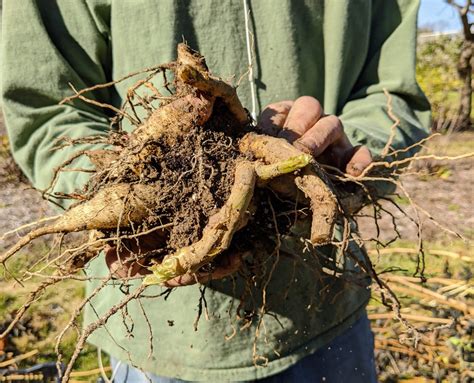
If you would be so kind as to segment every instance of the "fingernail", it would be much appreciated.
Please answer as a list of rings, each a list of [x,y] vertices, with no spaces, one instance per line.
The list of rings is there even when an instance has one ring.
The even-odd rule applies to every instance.
[[[364,168],[361,163],[352,163],[354,164],[349,164],[349,169],[347,169],[349,173],[355,176],[358,176],[363,172]]]
[[[308,154],[312,154],[311,149],[302,142],[300,141],[302,140],[298,140],[294,142],[293,141],[293,146],[294,146],[299,150],[304,152]]]

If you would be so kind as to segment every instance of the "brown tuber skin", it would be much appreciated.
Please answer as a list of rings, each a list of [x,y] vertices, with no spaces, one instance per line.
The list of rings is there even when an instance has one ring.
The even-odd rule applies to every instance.
[[[192,86],[213,98],[221,98],[239,123],[245,125],[250,122],[248,113],[243,107],[238,98],[235,88],[218,78],[211,76],[203,57],[199,54],[190,50],[185,44],[178,44],[178,64],[176,73],[177,77],[184,83]]]
[[[154,207],[154,197],[156,193],[156,189],[151,185],[136,184],[138,185],[119,184],[107,187],[98,192],[92,199],[83,202],[73,207],[62,215],[52,224],[34,230],[25,236],[4,254],[0,258],[0,263],[3,263],[23,247],[35,239],[46,234],[75,232],[86,230],[100,230],[113,229],[119,227],[127,227],[134,223],[138,223],[144,220],[149,214],[149,209]]]
[[[303,176],[297,176],[294,180],[297,187],[302,191],[309,200],[313,215],[313,221],[310,240],[315,245],[323,245],[328,243],[332,240],[333,228],[336,220],[338,209],[337,199],[332,191],[329,180],[323,179],[323,173],[317,169],[315,164],[309,164],[302,170]],[[301,151],[281,138],[272,137],[253,133],[248,133],[240,142],[240,149],[245,153],[249,153],[268,164],[270,164],[302,155]],[[274,183],[278,182],[277,178]]]
[[[137,128],[132,134],[130,140],[138,145],[148,140],[155,140],[164,135],[172,139],[189,131],[192,126],[204,124],[209,118],[212,112],[213,102],[213,97],[208,98],[203,95],[199,96],[189,95],[178,99],[154,111],[144,124]]]

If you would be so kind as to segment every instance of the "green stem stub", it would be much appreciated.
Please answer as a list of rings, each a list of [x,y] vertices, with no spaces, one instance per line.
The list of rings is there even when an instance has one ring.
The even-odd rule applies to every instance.
[[[302,154],[297,156],[289,158],[289,159],[272,164],[266,165],[260,165],[256,166],[256,172],[259,179],[265,181],[279,176],[285,174],[292,173],[295,171],[305,167],[311,162],[313,156],[306,154]]]
[[[183,274],[177,256],[172,256],[167,259],[164,259],[162,263],[154,265],[148,268],[153,274],[148,275],[143,279],[143,284],[148,285],[159,284],[163,284],[169,280],[179,276]]]

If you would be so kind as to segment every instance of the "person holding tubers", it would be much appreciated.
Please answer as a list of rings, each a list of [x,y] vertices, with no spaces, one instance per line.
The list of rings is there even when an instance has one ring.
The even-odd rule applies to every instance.
[[[391,94],[393,112],[400,120],[392,145],[395,149],[407,147],[423,138],[429,125],[429,106],[415,79],[416,18],[419,2],[411,0],[309,1],[232,0],[227,2],[212,1],[92,0],[21,1],[5,0],[3,6],[2,95],[4,112],[14,158],[36,188],[43,189],[48,186],[55,168],[76,151],[96,147],[89,143],[51,152],[58,137],[79,138],[108,131],[110,117],[103,109],[76,99],[70,104],[58,104],[71,94],[69,82],[79,89],[121,78],[129,73],[175,59],[176,46],[184,39],[207,58],[209,69],[221,76],[239,75],[248,71],[247,50],[253,51],[251,81],[241,81],[236,91],[244,106],[255,105],[259,128],[268,135],[283,138],[318,161],[335,167],[353,176],[359,175],[383,149],[390,136],[393,122],[387,113],[385,90]],[[376,382],[373,354],[373,339],[365,310],[370,294],[368,276],[362,275],[356,285],[328,275],[316,275],[304,268],[293,268],[292,257],[281,257],[268,288],[265,333],[255,340],[257,317],[246,326],[230,316],[230,307],[238,307],[243,287],[236,272],[243,261],[238,254],[222,259],[213,273],[187,274],[168,281],[165,287],[150,286],[150,295],[159,293],[167,287],[177,287],[167,299],[147,299],[144,308],[152,328],[151,338],[140,306],[135,300],[128,305],[128,316],[135,326],[131,337],[119,314],[111,317],[106,324],[91,335],[88,341],[113,357],[114,382],[250,381],[273,382]],[[136,251],[133,240],[125,251],[110,248],[86,267],[89,277],[103,277],[112,272],[118,279],[141,274],[147,271],[130,259],[130,252]],[[93,322],[124,296],[117,283],[110,283],[86,307],[85,323]],[[120,107],[132,80],[93,92],[91,97],[100,102]],[[87,174],[65,172],[59,178],[55,189],[69,194],[87,181]],[[208,286],[205,293],[209,318],[200,322],[197,332],[193,326],[202,283]],[[138,247],[152,250],[162,239],[158,232],[142,241]],[[283,243],[282,252],[301,257],[301,248]],[[86,286],[89,295],[100,282],[92,278]],[[359,255],[363,250],[351,243],[349,251]],[[324,246],[321,251],[335,256],[332,246]],[[130,289],[140,287],[140,281],[130,281]],[[150,340],[153,344],[153,354],[147,357]],[[357,265],[346,266],[357,272]]]

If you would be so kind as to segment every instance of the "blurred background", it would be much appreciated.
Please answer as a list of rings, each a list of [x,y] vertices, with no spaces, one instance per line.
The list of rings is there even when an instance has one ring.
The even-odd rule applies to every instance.
[[[381,382],[474,382],[473,307],[474,284],[473,277],[474,255],[471,242],[474,237],[474,215],[473,161],[471,156],[457,161],[433,160],[420,161],[402,180],[411,198],[432,215],[422,217],[424,236],[423,252],[426,261],[425,280],[414,276],[420,254],[417,228],[412,219],[416,213],[407,197],[401,193],[396,202],[402,209],[396,209],[390,204],[384,206],[390,214],[383,215],[378,223],[382,233],[382,246],[372,246],[368,250],[378,272],[383,272],[382,278],[389,282],[403,303],[402,315],[423,332],[423,336],[416,342],[405,335],[405,329],[392,313],[382,305],[376,293],[368,308],[375,337],[377,365]],[[423,148],[423,154],[435,154],[439,156],[459,156],[474,152],[473,101],[472,93],[474,82],[472,77],[474,41],[473,37],[474,7],[471,0],[422,0],[419,15],[417,62],[417,80],[431,102],[433,114],[432,133],[440,133]],[[50,291],[38,302],[6,341],[0,341],[0,382],[5,369],[22,368],[41,363],[55,361],[54,336],[61,330],[84,293],[80,281],[71,281],[62,285],[61,295]],[[32,190],[10,156],[8,141],[0,114],[0,233],[50,214],[49,208],[36,191]],[[0,277],[0,331],[11,320],[10,313],[22,304],[25,294],[39,281],[32,278],[30,286],[13,286]],[[74,381],[96,381],[100,376],[96,350],[89,347],[84,350],[73,374]],[[31,256],[48,250],[48,242],[39,240],[18,258],[10,268],[20,270]],[[361,230],[367,237],[374,233],[373,220],[360,219]],[[64,345],[66,360],[74,347],[75,338],[72,333]],[[434,219],[460,235],[454,236],[441,229]],[[392,216],[398,221],[397,230],[393,229]],[[2,242],[0,249],[9,245]],[[104,356],[104,366],[108,359]]]
[[[417,79],[430,100],[432,106],[434,122],[432,128],[434,132],[450,133],[454,131],[472,130],[472,88],[473,32],[472,28],[474,17],[472,9],[472,1],[436,0],[422,0],[419,14],[419,27],[417,61]]]

